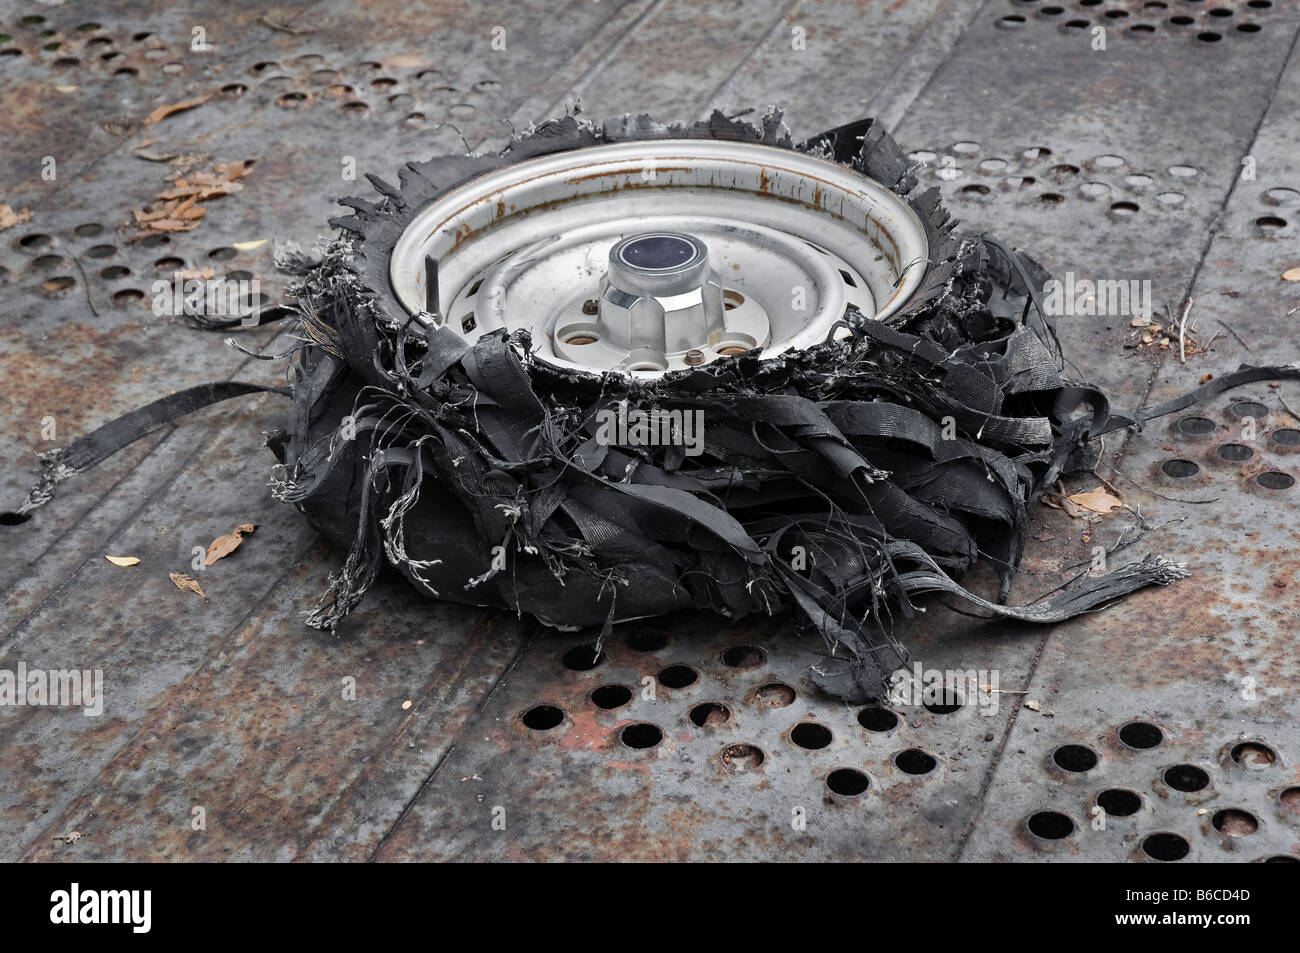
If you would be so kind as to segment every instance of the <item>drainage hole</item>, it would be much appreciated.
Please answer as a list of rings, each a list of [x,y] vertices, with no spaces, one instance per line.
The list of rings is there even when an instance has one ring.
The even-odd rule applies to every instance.
[[[730,667],[751,668],[761,665],[765,660],[765,652],[757,646],[743,644],[728,648],[722,654],[722,662]]]
[[[900,752],[894,759],[896,765],[907,774],[920,775],[930,773],[938,764],[934,757],[920,749],[912,748]]]
[[[1268,410],[1265,405],[1256,401],[1243,400],[1234,402],[1228,407],[1228,413],[1233,416],[1239,418],[1251,417],[1259,419],[1267,416]]]
[[[1241,462],[1249,459],[1254,455],[1254,451],[1250,447],[1240,444],[1229,443],[1219,446],[1216,450],[1216,455],[1223,460],[1230,462]]]
[[[692,707],[689,713],[689,717],[692,723],[698,727],[703,728],[713,727],[723,724],[729,720],[731,716],[730,708],[720,703],[712,702],[705,702]]]
[[[594,646],[587,644],[571,647],[562,657],[563,664],[572,671],[586,671],[594,668],[603,661],[603,655],[597,653]]]
[[[790,737],[794,744],[805,749],[814,750],[825,748],[832,741],[832,732],[824,726],[813,722],[805,722],[797,725],[792,729]]]
[[[618,708],[628,703],[632,697],[632,693],[630,689],[622,685],[613,684],[600,686],[591,693],[591,700],[598,707],[605,710],[610,710]]]
[[[869,780],[863,772],[850,768],[840,768],[830,773],[826,780],[827,787],[834,793],[844,796],[856,796],[865,792],[869,786]]]
[[[761,749],[754,745],[746,743],[735,743],[724,748],[721,755],[722,765],[732,773],[742,773],[755,770],[762,765],[765,760],[765,756]]]
[[[1188,436],[1203,436],[1213,433],[1216,429],[1215,423],[1208,418],[1197,416],[1190,416],[1180,419],[1177,423],[1176,428],[1182,434]]]
[[[1052,753],[1052,759],[1057,766],[1066,771],[1078,773],[1090,770],[1096,766],[1099,760],[1097,753],[1087,746],[1076,744],[1067,744],[1059,747]]]
[[[620,736],[622,743],[630,748],[641,750],[648,749],[656,746],[662,741],[663,733],[661,729],[651,723],[639,723],[626,726],[621,732]]]
[[[31,518],[29,514],[20,513],[12,511],[7,511],[0,514],[0,525],[5,526],[15,526],[20,525],[26,522]]]
[[[1132,748],[1139,749],[1149,749],[1157,746],[1163,741],[1163,731],[1157,726],[1147,722],[1135,721],[1123,725],[1118,732],[1121,742]]]
[[[1238,764],[1248,768],[1256,769],[1269,767],[1276,762],[1276,753],[1268,746],[1259,742],[1244,742],[1234,746],[1231,750],[1232,760]]]
[[[1170,787],[1176,790],[1189,793],[1201,790],[1209,785],[1209,777],[1206,771],[1197,766],[1189,764],[1179,764],[1166,769],[1163,776],[1165,783]]]
[[[1295,482],[1295,478],[1286,473],[1278,471],[1267,471],[1257,475],[1255,479],[1258,485],[1268,490],[1283,490],[1291,488]]]
[[[1239,837],[1251,834],[1258,830],[1258,821],[1251,813],[1238,809],[1224,809],[1216,812],[1212,817],[1212,823],[1215,829],[1226,836]]]
[[[1273,431],[1271,435],[1274,442],[1280,445],[1289,447],[1300,446],[1300,430],[1286,428]]]
[[[1029,817],[1026,824],[1029,831],[1036,836],[1048,840],[1058,840],[1068,837],[1074,832],[1075,826],[1073,820],[1066,815],[1056,811],[1040,811]]]
[[[1176,479],[1185,479],[1195,476],[1199,471],[1199,465],[1192,461],[1183,459],[1168,460],[1161,464],[1161,470],[1166,476]]]
[[[863,709],[858,715],[859,724],[865,729],[875,732],[883,732],[890,731],[899,724],[899,716],[894,712],[884,708],[872,706]]]
[[[1135,814],[1141,807],[1141,798],[1137,793],[1126,789],[1115,788],[1102,791],[1097,795],[1096,802],[1109,816],[1123,817]]]
[[[540,731],[548,730],[557,726],[563,721],[564,715],[563,711],[557,707],[549,705],[539,705],[525,711],[522,716],[523,724],[531,730]]]
[[[1142,842],[1142,849],[1152,859],[1169,862],[1180,860],[1187,856],[1190,851],[1190,847],[1187,841],[1179,835],[1171,833],[1156,833],[1147,836]]]
[[[785,707],[793,703],[796,697],[796,691],[790,686],[780,683],[771,683],[758,688],[754,693],[754,699],[761,705],[772,708]]]
[[[945,689],[939,697],[923,703],[924,708],[934,714],[948,714],[958,711],[963,705],[962,696],[953,689]]]
[[[1300,787],[1291,787],[1282,791],[1279,797],[1279,801],[1284,811],[1295,817],[1300,817]],[[5,516],[15,514],[5,514],[0,516],[0,523],[2,523]]]
[[[679,664],[666,667],[658,675],[658,681],[667,688],[684,688],[698,681],[698,673],[688,666]]]

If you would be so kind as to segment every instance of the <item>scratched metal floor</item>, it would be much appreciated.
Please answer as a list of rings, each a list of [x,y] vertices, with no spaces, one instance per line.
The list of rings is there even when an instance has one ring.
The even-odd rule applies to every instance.
[[[626,626],[594,667],[583,634],[548,634],[511,616],[419,601],[392,579],[379,584],[339,637],[308,630],[300,621],[340,559],[269,495],[262,432],[278,427],[284,407],[273,395],[206,411],[117,455],[25,523],[0,516],[0,668],[102,668],[108,695],[100,718],[63,708],[0,707],[0,859],[483,859],[1300,860],[1300,586],[1296,523],[1300,385],[1246,387],[1107,447],[1124,500],[1161,528],[1141,544],[1187,563],[1194,576],[1091,617],[1045,630],[972,621],[938,605],[899,633],[927,669],[997,669],[1004,694],[991,716],[974,705],[857,710],[818,695],[803,675],[813,656],[779,618],[732,625],[701,615]],[[217,378],[272,380],[279,370],[148,311],[151,282],[180,267],[257,275],[276,297],[270,243],[242,252],[233,243],[316,239],[336,197],[364,190],[341,174],[346,162],[388,177],[402,161],[492,144],[580,95],[584,113],[696,117],[711,109],[780,102],[796,135],[875,113],[921,161],[959,219],[1031,250],[1058,274],[1151,281],[1157,305],[1177,311],[1189,294],[1204,355],[1134,348],[1127,318],[1061,317],[1060,334],[1079,369],[1126,406],[1164,398],[1238,364],[1300,359],[1300,285],[1279,278],[1300,263],[1300,5],[1291,0],[919,0],[692,2],[680,0],[362,4],[328,0],[265,9],[261,2],[5,3],[0,6],[0,201],[34,216],[0,235],[0,507],[16,505],[35,474],[32,456],[162,392]],[[130,241],[124,223],[166,185],[169,166],[136,155],[147,139],[149,152],[257,160],[242,193],[214,201],[200,226],[161,245]],[[1133,521],[1119,514],[1089,524],[1040,507],[1016,600],[1033,599]],[[199,574],[207,599],[174,588],[167,572],[189,570],[191,551],[246,521],[259,526],[238,552]],[[154,107],[212,93],[202,106],[142,127]],[[245,346],[277,349],[273,327],[242,334]],[[139,567],[114,568],[105,554],[138,555]],[[196,25],[213,49],[191,49]]]

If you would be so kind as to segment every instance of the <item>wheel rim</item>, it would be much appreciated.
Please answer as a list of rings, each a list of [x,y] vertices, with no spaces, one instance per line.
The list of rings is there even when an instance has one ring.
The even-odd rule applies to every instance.
[[[497,328],[530,330],[537,359],[572,370],[654,377],[761,346],[765,359],[824,341],[849,305],[878,320],[900,309],[923,281],[929,247],[922,224],[905,200],[874,180],[821,158],[771,146],[710,140],[655,140],[622,143],[559,153],[514,164],[460,185],[420,211],[403,231],[390,256],[389,278],[398,301],[421,323],[441,323],[470,341]],[[722,294],[717,306],[710,305],[709,279],[702,279],[704,317],[687,332],[670,334],[648,347],[616,341],[613,322],[625,319],[606,291],[611,249],[630,238],[677,234],[701,241]],[[436,307],[426,310],[426,259],[437,261]],[[685,300],[681,295],[657,299],[671,307]]]

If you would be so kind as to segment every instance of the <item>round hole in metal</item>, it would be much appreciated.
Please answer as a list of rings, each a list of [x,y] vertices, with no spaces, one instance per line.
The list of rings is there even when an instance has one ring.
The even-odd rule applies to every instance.
[[[1142,850],[1148,856],[1157,861],[1172,862],[1185,858],[1190,853],[1190,846],[1185,838],[1177,834],[1165,832],[1149,834],[1142,842]]]
[[[1163,775],[1165,783],[1173,789],[1187,793],[1191,793],[1202,790],[1209,785],[1209,775],[1205,770],[1195,765],[1187,764],[1179,764],[1166,769]]]
[[[833,792],[839,795],[849,797],[858,796],[868,790],[869,784],[869,779],[863,772],[852,768],[839,768],[829,774],[826,779],[826,785]]]
[[[1195,476],[1201,468],[1193,461],[1182,459],[1165,460],[1161,465],[1161,470],[1164,475],[1174,479],[1185,479]]]
[[[703,728],[713,727],[726,723],[731,717],[731,711],[726,705],[716,702],[705,702],[691,708],[689,714],[690,721],[698,727]]]
[[[1057,766],[1066,771],[1077,773],[1085,772],[1095,767],[1099,760],[1097,753],[1087,746],[1076,744],[1067,744],[1059,747],[1052,753],[1052,760]]]
[[[741,742],[728,745],[722,750],[721,759],[724,769],[734,774],[738,774],[756,770],[765,762],[765,755],[761,749],[755,745]]]
[[[1219,446],[1216,450],[1216,455],[1223,460],[1230,462],[1242,462],[1250,459],[1254,455],[1254,451],[1248,446],[1241,444],[1230,443]]]
[[[1114,788],[1102,791],[1097,795],[1096,802],[1108,815],[1118,817],[1131,816],[1140,810],[1142,803],[1140,795],[1128,789]]]
[[[758,667],[766,660],[766,653],[759,647],[745,644],[728,647],[722,654],[722,660],[724,664],[731,667],[746,668]]]
[[[1134,721],[1121,726],[1118,732],[1119,737],[1122,743],[1131,748],[1142,750],[1150,749],[1159,745],[1163,740],[1163,731],[1157,726],[1145,721]]]
[[[894,759],[896,765],[904,772],[911,775],[922,775],[933,771],[937,765],[936,759],[926,752],[918,748],[911,748],[898,753]]]
[[[1034,836],[1048,840],[1061,840],[1071,835],[1075,829],[1075,825],[1072,819],[1060,812],[1047,810],[1038,812],[1030,816],[1026,822],[1026,827]]]
[[[1256,741],[1240,742],[1232,748],[1230,753],[1232,760],[1238,764],[1251,769],[1262,769],[1272,766],[1277,760],[1276,752],[1266,744]]]
[[[795,689],[788,685],[781,683],[770,683],[755,690],[754,698],[760,706],[772,708],[786,707],[793,703],[797,696]]]
[[[540,731],[548,730],[561,724],[564,718],[564,712],[554,705],[537,705],[524,712],[521,717],[523,724],[531,730]]]
[[[804,722],[797,725],[792,729],[790,737],[792,742],[799,747],[810,750],[816,750],[827,747],[832,739],[832,733],[829,728],[814,722]]]
[[[684,688],[698,681],[698,673],[688,665],[676,664],[664,668],[658,675],[658,681],[667,688]]]
[[[894,712],[888,709],[876,706],[870,706],[861,710],[858,715],[859,724],[865,729],[875,732],[886,732],[895,728],[899,723],[899,716]]]
[[[641,750],[652,748],[660,744],[663,738],[663,732],[658,726],[648,723],[636,723],[624,727],[620,733],[620,739],[624,745],[630,748]]]
[[[597,653],[594,646],[589,644],[579,644],[566,651],[562,658],[563,664],[572,671],[586,671],[594,668],[603,661],[603,655]]]
[[[1279,471],[1267,471],[1258,474],[1255,478],[1256,483],[1263,488],[1270,490],[1283,490],[1290,489],[1295,483],[1295,478],[1287,473]]]
[[[1188,416],[1177,421],[1176,428],[1180,434],[1187,436],[1203,436],[1213,433],[1216,429],[1216,424],[1208,418],[1199,416]]]
[[[591,694],[591,701],[598,707],[605,710],[610,710],[619,708],[631,701],[632,693],[630,689],[623,685],[611,684],[598,687]]]
[[[1225,836],[1236,837],[1246,836],[1257,831],[1259,824],[1254,815],[1244,810],[1232,808],[1218,810],[1212,816],[1211,821],[1214,828]]]

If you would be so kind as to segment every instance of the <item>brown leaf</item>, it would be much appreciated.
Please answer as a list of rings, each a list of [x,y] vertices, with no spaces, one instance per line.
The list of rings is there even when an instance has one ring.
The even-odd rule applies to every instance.
[[[141,561],[138,557],[130,556],[105,556],[106,560],[112,564],[119,567],[128,567],[138,565]]]
[[[8,205],[0,204],[0,230],[4,230],[28,221],[33,217],[30,208],[24,207],[23,209],[16,211]]]
[[[1068,497],[1070,501],[1083,508],[1095,513],[1106,514],[1123,505],[1121,500],[1103,488],[1099,487],[1088,492],[1073,494]]]
[[[244,523],[236,527],[232,533],[219,537],[209,545],[205,558],[205,565],[209,566],[233,552],[241,545],[244,535],[253,533],[256,524]]]
[[[171,572],[169,576],[178,589],[195,592],[202,597],[206,598],[205,593],[195,579],[187,574]]]
[[[179,112],[195,108],[210,100],[212,93],[203,95],[176,103],[160,106],[151,112],[143,121],[143,125],[150,125]]]
[[[414,68],[432,66],[432,61],[426,55],[414,53],[404,53],[387,57],[381,62],[388,68]]]
[[[1300,282],[1300,267],[1295,267],[1289,269],[1282,273],[1281,278],[1282,280],[1290,282]]]

